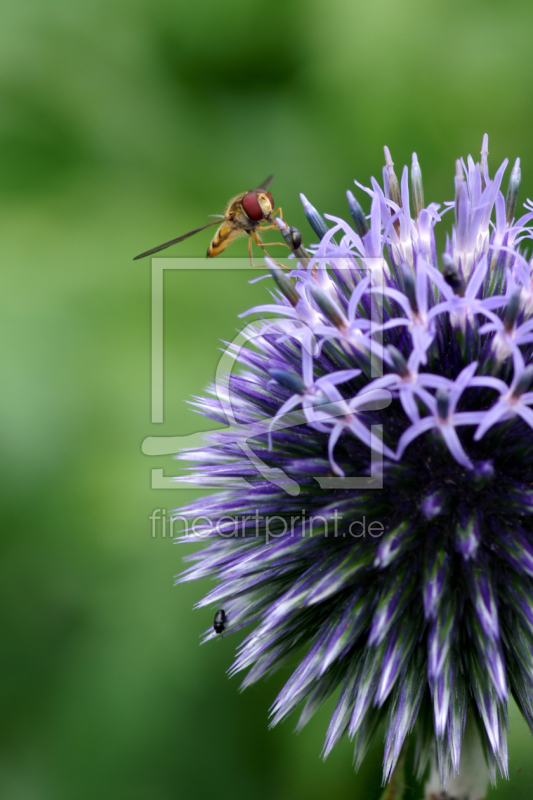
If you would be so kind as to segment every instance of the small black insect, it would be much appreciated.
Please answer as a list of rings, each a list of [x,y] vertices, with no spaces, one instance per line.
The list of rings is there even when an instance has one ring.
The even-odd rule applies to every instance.
[[[225,612],[222,608],[215,613],[214,622],[213,626],[216,633],[219,634],[225,630],[227,617]]]

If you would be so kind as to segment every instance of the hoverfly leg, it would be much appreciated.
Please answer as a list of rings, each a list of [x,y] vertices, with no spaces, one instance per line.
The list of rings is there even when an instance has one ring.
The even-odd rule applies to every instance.
[[[261,265],[257,265],[253,263],[252,241],[252,235],[254,240],[258,246],[263,247],[263,244],[259,238],[253,230],[248,236],[248,251],[249,253],[250,265],[255,268],[262,268]]]
[[[260,246],[264,248],[272,246],[282,246],[287,248],[290,250],[292,249],[286,243],[282,242],[267,242],[269,243],[262,242]]]
[[[249,246],[251,252],[251,241],[252,235],[255,242],[263,251],[265,255],[269,255],[268,251],[265,249],[269,246],[276,244],[285,244],[281,242],[264,243],[261,239],[257,231],[253,230],[251,234],[249,240]],[[283,265],[274,262],[280,269],[284,269]],[[265,230],[263,227],[261,230]],[[271,226],[274,227],[278,226]]]

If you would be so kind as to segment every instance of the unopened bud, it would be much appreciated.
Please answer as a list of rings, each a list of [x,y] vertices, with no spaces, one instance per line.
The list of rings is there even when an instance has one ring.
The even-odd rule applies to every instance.
[[[341,312],[331,299],[315,281],[310,289],[311,295],[324,315],[334,326],[340,330],[345,330],[347,327],[346,321]]]
[[[350,213],[354,222],[356,231],[361,238],[368,232],[368,225],[362,208],[353,194],[349,189],[346,193]]]
[[[466,189],[465,181],[461,161],[459,158],[456,162],[456,172],[454,181],[455,185],[455,219],[456,225],[458,225],[460,213],[459,210],[460,200],[463,193]]]
[[[511,332],[517,320],[520,309],[521,292],[518,288],[512,295],[505,309],[503,324],[504,322],[504,327],[507,333]]]
[[[393,167],[394,166],[388,146],[384,146],[385,161],[388,175],[389,189],[389,199],[396,203],[399,206],[401,206],[401,196],[399,183]]]
[[[493,462],[489,460],[476,462],[472,474],[475,489],[479,490],[485,488],[494,478],[496,473]]]
[[[300,197],[304,208],[304,212],[309,223],[313,230],[319,238],[321,240],[328,231],[329,229],[324,219],[317,210],[307,199],[301,192]]]
[[[390,344],[387,349],[390,355],[393,362],[394,371],[403,378],[407,377],[409,373],[408,369],[407,364],[402,354],[397,348]]]
[[[481,177],[482,191],[485,189],[489,178],[488,173],[488,157],[489,153],[488,148],[488,134],[484,134],[482,142],[481,157]]]
[[[517,158],[514,166],[511,172],[506,198],[506,215],[507,227],[511,224],[515,213],[521,180],[520,158]]]
[[[413,198],[414,218],[417,219],[420,212],[424,207],[424,199],[421,169],[417,158],[417,154],[413,153],[412,157],[411,178],[411,183]]]
[[[278,369],[269,369],[269,375],[279,384],[294,394],[304,395],[306,391],[306,387],[301,378],[294,373],[290,373],[284,370]]]
[[[446,496],[442,490],[437,490],[429,493],[425,496],[420,504],[420,509],[422,513],[427,520],[431,520],[440,515],[446,510]]]
[[[459,296],[464,297],[466,288],[466,284],[463,277],[461,275],[458,268],[452,258],[448,253],[444,253],[442,257],[443,263],[443,268],[442,273],[446,282],[452,289],[454,293]]]
[[[468,515],[463,512],[459,514],[459,519],[456,524],[455,531],[455,549],[467,560],[474,558],[480,543],[481,533],[478,519],[475,513]]]
[[[297,291],[292,281],[277,267],[274,264],[268,257],[266,260],[270,272],[282,294],[287,298],[294,308],[300,300],[300,296]]]
[[[404,291],[409,301],[411,308],[414,313],[418,313],[418,305],[416,295],[415,277],[410,267],[406,264],[402,264],[402,271]]]
[[[441,420],[446,420],[448,416],[449,408],[449,392],[444,389],[438,389],[436,394],[437,410],[438,415]]]

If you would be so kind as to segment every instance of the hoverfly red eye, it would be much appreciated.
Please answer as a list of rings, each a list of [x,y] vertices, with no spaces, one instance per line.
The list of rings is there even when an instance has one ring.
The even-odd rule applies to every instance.
[[[264,215],[257,198],[257,191],[249,191],[242,199],[242,205],[245,212],[251,220],[257,221],[262,219]]]

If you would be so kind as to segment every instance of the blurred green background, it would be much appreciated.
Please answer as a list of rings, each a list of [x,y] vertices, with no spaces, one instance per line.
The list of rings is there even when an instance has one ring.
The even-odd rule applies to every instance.
[[[292,1],[266,3],[165,0],[11,1],[0,8],[0,243],[3,264],[2,493],[3,528],[0,560],[1,696],[0,795],[1,800],[186,800],[190,798],[308,800],[376,800],[380,791],[380,743],[375,746],[358,776],[351,769],[351,745],[344,741],[324,764],[319,757],[330,708],[323,709],[298,737],[290,721],[269,732],[267,712],[287,673],[240,694],[237,681],[226,678],[237,639],[228,637],[199,648],[199,636],[212,622],[211,610],[191,611],[207,588],[198,584],[173,587],[185,548],[152,534],[148,517],[155,508],[174,509],[193,494],[150,489],[150,468],[159,466],[170,476],[179,470],[173,459],[144,457],[139,449],[145,436],[186,434],[207,426],[183,402],[212,379],[220,340],[233,337],[239,312],[265,297],[265,283],[248,285],[248,272],[211,272],[169,274],[165,280],[165,423],[150,423],[150,261],[132,262],[134,254],[203,223],[207,214],[220,212],[229,198],[275,173],[273,192],[287,219],[308,232],[298,198],[301,190],[324,212],[345,214],[345,189],[381,173],[383,144],[390,147],[399,172],[415,149],[423,169],[426,202],[452,199],[454,158],[479,153],[483,132],[489,132],[492,172],[505,156],[522,157],[523,199],[533,192],[532,4],[527,1],[462,0]],[[533,739],[513,708],[510,738],[510,782],[500,781],[490,798],[530,798],[533,775]],[[168,252],[172,256],[204,256],[209,231]],[[246,255],[246,242],[238,242],[227,255]]]

